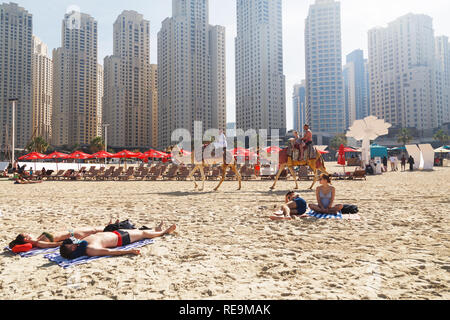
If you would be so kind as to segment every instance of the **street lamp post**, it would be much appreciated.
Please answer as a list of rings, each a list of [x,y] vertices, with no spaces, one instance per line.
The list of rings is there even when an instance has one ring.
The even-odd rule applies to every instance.
[[[105,152],[108,152],[108,126],[109,128],[110,124],[103,124],[103,126],[105,130]],[[105,157],[105,165],[107,161],[107,160]]]
[[[11,102],[12,102],[12,141],[11,160],[11,164],[14,165],[15,159],[15,115],[16,103],[18,100],[17,98],[13,98],[8,100]]]

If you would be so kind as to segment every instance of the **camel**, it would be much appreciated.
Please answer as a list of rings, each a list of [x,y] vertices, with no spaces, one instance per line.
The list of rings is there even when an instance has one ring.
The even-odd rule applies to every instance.
[[[327,170],[326,170],[323,158],[321,154],[316,150],[316,159],[311,159],[307,161],[304,160],[300,161],[293,161],[291,157],[288,154],[288,149],[283,149],[279,155],[279,161],[280,167],[273,185],[270,190],[274,190],[279,179],[282,173],[286,167],[288,168],[295,181],[296,186],[295,189],[299,189],[298,182],[294,169],[294,167],[299,166],[309,166],[314,173],[314,179],[313,183],[309,189],[312,190],[319,177],[319,171],[323,173],[328,174]]]
[[[178,146],[174,146],[171,151],[173,155],[176,155],[176,159],[182,163],[187,164],[191,164],[195,166],[189,175],[189,179],[194,182],[195,186],[195,190],[203,191],[204,189],[206,179],[204,169],[206,167],[217,165],[220,165],[222,170],[222,176],[220,182],[214,191],[218,191],[221,186],[225,180],[228,169],[230,169],[234,171],[238,179],[239,186],[238,190],[241,190],[242,182],[242,178],[238,169],[237,168],[237,162],[233,155],[229,152],[226,153],[226,157],[213,157],[205,159],[203,151],[202,156],[197,156],[195,151],[188,155],[184,153],[180,150]],[[195,180],[194,175],[197,171],[200,171],[202,179],[202,187],[198,190],[198,185]],[[225,163],[229,160],[229,163]]]

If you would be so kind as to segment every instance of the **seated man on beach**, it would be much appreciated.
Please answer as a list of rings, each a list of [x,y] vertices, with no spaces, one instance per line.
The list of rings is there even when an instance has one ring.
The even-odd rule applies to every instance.
[[[86,256],[90,257],[111,256],[140,255],[140,250],[126,250],[122,251],[114,249],[116,248],[124,246],[147,239],[151,239],[163,236],[167,234],[171,234],[176,230],[176,226],[175,225],[164,231],[157,232],[145,230],[119,230],[112,232],[102,233],[98,233],[90,236],[81,241],[75,238],[71,238],[64,241],[60,248],[60,253],[63,258],[71,260]]]
[[[317,205],[310,204],[309,207],[312,210],[318,213],[329,214],[337,214],[343,209],[343,205],[334,205],[335,197],[335,188],[331,184],[331,177],[325,174],[320,175],[320,182],[321,186],[318,187],[316,191],[316,196],[318,203]]]
[[[12,249],[16,246],[22,246],[27,244],[31,244],[30,250],[33,248],[45,249],[50,248],[56,248],[62,245],[64,240],[70,239],[72,237],[79,239],[83,239],[91,235],[103,232],[112,232],[120,228],[125,229],[134,229],[134,226],[130,224],[128,220],[123,222],[116,221],[113,225],[112,220],[111,220],[106,227],[93,227],[79,228],[67,231],[51,232],[45,231],[37,238],[27,233],[19,234],[14,241],[9,244],[10,249]],[[163,222],[154,229],[157,231],[162,231]],[[140,229],[148,230],[147,226]]]
[[[300,197],[300,195],[292,191],[287,193],[285,197],[285,203],[282,207],[280,211],[274,213],[274,215],[270,218],[273,220],[290,220],[303,216],[306,212],[307,208],[307,204],[305,200]]]

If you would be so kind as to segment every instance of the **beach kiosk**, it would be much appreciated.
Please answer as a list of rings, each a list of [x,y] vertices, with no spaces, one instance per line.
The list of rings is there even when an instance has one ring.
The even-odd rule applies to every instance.
[[[378,158],[388,157],[388,151],[387,147],[381,146],[377,144],[373,144],[371,147],[371,158],[374,159],[380,157]]]

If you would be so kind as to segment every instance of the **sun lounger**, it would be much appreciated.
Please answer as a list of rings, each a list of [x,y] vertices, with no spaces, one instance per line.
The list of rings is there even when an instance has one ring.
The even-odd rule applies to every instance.
[[[122,181],[128,181],[134,174],[134,167],[130,167],[132,168],[129,168],[125,174],[119,176],[118,179]]]
[[[189,176],[190,172],[190,171],[188,167],[181,167],[178,172],[176,179],[179,181],[186,181]]]
[[[147,176],[150,170],[149,168],[144,168],[137,173],[135,173],[134,178],[137,181],[143,181]]]
[[[51,175],[47,177],[47,180],[55,180],[59,177],[63,175],[65,171],[63,170],[59,170],[55,175]]]
[[[147,176],[146,179],[150,181],[157,181],[161,176],[163,172],[163,168],[161,167],[157,168],[156,169],[154,172],[150,172]]]
[[[118,180],[121,175],[123,171],[123,167],[119,167],[117,170],[115,170],[107,180]]]
[[[210,173],[206,176],[207,178],[207,180],[217,180],[221,174],[221,169],[218,167],[213,167],[213,168]]]
[[[350,175],[349,179],[354,180],[367,180],[366,171],[364,170],[356,170],[355,172]]]
[[[166,174],[163,174],[163,178],[166,180],[172,180],[176,178],[177,177],[177,173],[179,169],[180,168],[176,165],[172,165],[172,168],[171,166]]]

